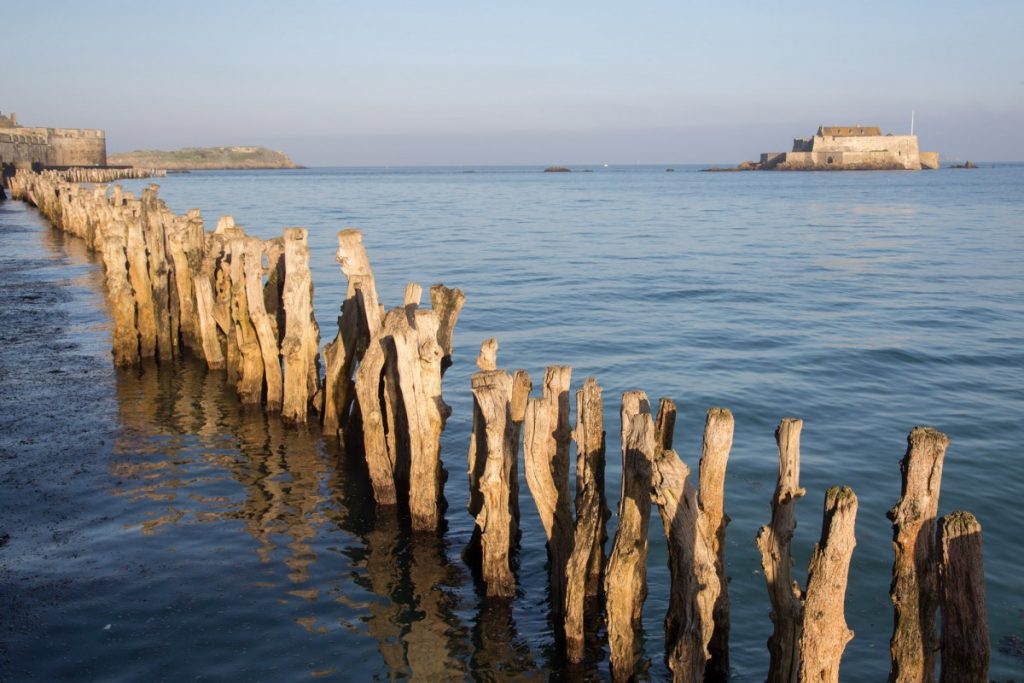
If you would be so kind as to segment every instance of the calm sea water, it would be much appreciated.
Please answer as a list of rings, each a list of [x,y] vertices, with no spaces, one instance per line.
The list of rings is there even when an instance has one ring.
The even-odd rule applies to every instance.
[[[1020,574],[1019,500],[1024,487],[1024,166],[909,173],[699,173],[688,167],[595,168],[593,173],[543,174],[532,168],[322,169],[282,172],[206,172],[160,178],[161,195],[177,213],[198,206],[210,227],[228,213],[249,232],[267,238],[292,225],[309,227],[316,311],[324,342],[333,338],[345,281],[333,259],[338,229],[361,228],[384,303],[396,306],[408,281],[461,287],[468,297],[455,335],[455,363],[445,376],[445,399],[455,409],[441,443],[447,471],[447,530],[437,540],[409,539],[396,520],[374,516],[363,475],[314,429],[296,431],[241,409],[220,377],[188,361],[175,370],[117,373],[110,367],[107,322],[98,270],[78,243],[50,231],[34,213],[10,202],[0,212],[7,272],[21,262],[33,264],[24,274],[64,292],[43,308],[61,322],[48,337],[74,391],[70,401],[34,382],[48,363],[14,347],[4,350],[2,383],[19,396],[7,405],[0,472],[18,494],[0,520],[8,539],[0,554],[9,618],[0,670],[12,678],[294,680],[604,678],[608,663],[599,649],[582,672],[567,672],[557,653],[547,611],[544,535],[528,489],[522,481],[523,538],[518,560],[519,597],[509,606],[483,603],[460,556],[473,528],[465,509],[473,360],[483,338],[499,338],[499,366],[528,369],[537,385],[547,364],[572,365],[574,391],[592,374],[604,387],[610,505],[618,503],[619,394],[634,388],[679,404],[676,449],[695,471],[706,408],[727,405],[737,418],[726,492],[734,681],[761,681],[767,669],[768,599],[753,537],[766,521],[778,464],[772,430],[783,416],[803,417],[802,485],[794,564],[801,581],[820,529],[823,492],[833,484],[851,485],[861,500],[845,615],[856,635],[843,658],[843,680],[884,680],[889,666],[891,527],[884,514],[898,500],[906,433],[920,423],[949,434],[940,512],[968,508],[983,524],[994,679],[1024,675],[1024,662],[1008,653],[1024,634],[1024,581]],[[650,680],[666,679],[662,637],[669,582],[663,533],[654,512],[644,642]]]

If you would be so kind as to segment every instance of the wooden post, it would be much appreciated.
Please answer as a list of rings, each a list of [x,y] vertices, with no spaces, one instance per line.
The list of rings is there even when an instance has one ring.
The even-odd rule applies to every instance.
[[[527,404],[532,390],[532,381],[526,370],[516,369],[513,374],[512,398],[511,402],[512,436],[513,447],[512,468],[510,474],[510,500],[511,512],[515,525],[514,540],[518,541],[520,537],[520,510],[519,497],[520,493],[518,467],[520,448],[520,439],[525,418]]]
[[[982,530],[976,518],[970,512],[956,511],[941,518],[938,533],[940,560],[938,574],[938,583],[940,587],[942,647],[940,683],[987,683],[990,654],[990,646],[985,599]]]
[[[397,492],[395,484],[395,463],[388,451],[385,428],[385,418],[380,398],[386,355],[386,339],[383,330],[379,329],[370,342],[356,371],[355,390],[361,416],[364,451],[376,504],[382,506],[397,505]],[[395,308],[385,316],[383,327],[391,327],[390,319],[405,315],[404,309]]]
[[[651,499],[652,463],[657,448],[654,425],[646,395],[641,392],[625,392],[621,413],[626,435],[622,442],[622,484],[618,511],[619,521],[606,569],[605,588],[611,676],[613,681],[628,681],[634,676],[637,656],[636,634],[641,622],[642,607],[647,595],[646,566]]]
[[[444,355],[442,359],[442,374],[452,364],[453,344],[453,332],[459,314],[465,302],[465,296],[459,289],[446,287],[441,284],[431,286],[430,291],[431,306],[438,320],[438,343],[443,350]]]
[[[432,311],[418,309],[415,303],[418,288],[407,293],[409,301],[406,308],[405,326],[392,334],[394,355],[390,360],[395,363],[405,419],[398,422],[408,430],[402,435],[409,454],[409,506],[413,529],[421,531],[435,531],[439,524],[443,482],[440,458],[440,436],[451,408],[441,398],[441,361],[443,353],[437,342],[437,320]]]
[[[285,254],[285,280],[283,298],[286,326],[281,345],[281,351],[284,358],[284,383],[282,417],[291,422],[306,423],[309,407],[316,407],[320,395],[319,362],[319,330],[312,307],[313,284],[309,268],[308,234],[306,228],[284,228]]]
[[[474,399],[473,438],[470,453],[471,497],[477,501],[475,506],[472,502],[470,512],[474,515],[480,543],[480,567],[487,597],[513,598],[515,593],[515,578],[511,569],[510,559],[518,521],[513,518],[511,506],[511,475],[515,458],[510,407],[513,388],[512,379],[506,371],[483,370],[472,376],[472,391]]]
[[[704,430],[702,452],[699,468],[699,505],[707,520],[709,538],[715,558],[715,564],[720,590],[714,609],[714,631],[708,646],[709,658],[705,671],[705,680],[709,683],[717,683],[728,679],[730,667],[729,652],[730,612],[728,590],[728,579],[725,573],[725,545],[726,529],[730,520],[724,511],[724,495],[726,468],[733,440],[734,418],[728,409],[715,407],[708,410]]]
[[[915,683],[933,680],[938,644],[935,628],[935,616],[938,605],[936,535],[935,530],[944,455],[950,441],[944,434],[928,427],[916,427],[909,433],[907,451],[901,463],[902,486],[900,502],[887,514],[893,525],[893,541],[895,556],[890,594],[894,607],[894,629],[890,644],[891,656],[890,683]]]
[[[156,316],[149,270],[149,263],[142,223],[136,218],[129,217],[127,221],[127,229],[126,252],[129,277],[136,301],[137,326],[140,336],[140,357],[151,358],[157,354],[157,329]]]
[[[598,595],[604,569],[603,545],[605,538],[605,526],[608,516],[604,493],[605,445],[601,388],[591,376],[576,393],[577,409],[577,423],[573,436],[577,444],[576,513],[573,548],[567,563],[566,577],[565,633],[568,660],[574,664],[584,661],[584,623],[586,599]]]
[[[283,304],[283,294],[285,275],[285,264],[284,255],[285,249],[283,237],[276,237],[262,241],[267,261],[266,281],[263,291],[264,307],[270,319],[279,348],[286,328]]]
[[[246,288],[244,265],[246,243],[249,238],[235,237],[229,241],[230,261],[229,271],[231,299],[231,315],[239,357],[239,375],[236,386],[242,404],[259,404],[262,398],[265,368],[263,354],[256,329],[251,316]]]
[[[169,213],[157,195],[158,186],[150,184],[143,192],[141,202],[142,214],[141,218],[148,255],[149,276],[151,285],[157,336],[157,355],[162,360],[172,359],[177,352],[177,329],[172,330],[172,314],[170,300],[168,262],[166,251],[164,216]]]
[[[348,229],[337,233],[339,246],[335,256],[348,283],[346,297],[341,308],[336,339],[324,348],[325,368],[323,426],[325,433],[333,434],[346,427],[356,391],[353,385],[353,375],[364,354],[379,331],[382,317],[374,278],[362,240],[362,234],[358,230]]]
[[[111,303],[114,327],[113,332],[113,355],[115,364],[121,366],[133,365],[139,362],[139,334],[135,324],[136,306],[129,278],[124,244],[126,236],[114,230],[109,230],[103,243],[103,256],[108,296]],[[120,224],[122,233],[126,229]]]
[[[552,612],[558,620],[563,614],[565,603],[566,566],[573,547],[573,523],[569,500],[568,480],[569,420],[569,392],[571,368],[564,366],[549,366],[545,373],[542,398],[530,398],[526,407],[524,423],[524,463],[526,479],[546,532],[549,563],[551,602]]]
[[[180,336],[183,344],[194,352],[202,352],[202,341],[197,309],[198,305],[194,284],[195,277],[200,273],[205,249],[205,237],[202,218],[198,209],[192,209],[184,216],[176,217],[167,236],[168,250],[173,266],[179,313]]]
[[[682,682],[703,680],[708,654],[707,647],[714,630],[713,612],[720,586],[707,520],[699,507],[696,490],[688,480],[689,470],[674,450],[661,448],[660,444],[653,462],[652,498],[659,508],[668,544],[668,557],[671,579],[670,599],[665,621],[665,631],[667,660],[675,681]],[[660,434],[663,443],[671,443],[671,428]],[[675,413],[674,409],[659,411],[659,417]],[[662,407],[667,407],[663,398]]]
[[[280,411],[282,407],[283,385],[280,356],[276,337],[270,317],[264,307],[263,288],[263,244],[259,239],[251,238],[245,242],[241,255],[243,264],[245,290],[249,316],[256,333],[264,369],[266,411],[271,412]]]
[[[804,683],[838,683],[841,658],[846,646],[855,634],[847,626],[844,615],[844,606],[849,567],[855,544],[855,522],[858,504],[857,498],[851,488],[835,486],[826,491],[821,536],[810,561],[806,595],[803,607],[804,616],[800,640],[800,667],[799,682]]]
[[[772,609],[773,633],[768,642],[770,654],[768,683],[790,683],[797,679],[799,663],[799,648],[802,611],[799,586],[792,578],[791,542],[796,526],[796,501],[806,493],[799,485],[799,440],[803,420],[784,417],[776,431],[779,459],[779,474],[772,502],[771,523],[759,529],[756,541],[762,557],[762,566],[767,584]]]
[[[674,431],[677,414],[677,407],[671,399],[664,397],[659,400],[659,407],[655,423],[656,425],[656,439],[659,450],[671,450],[673,447]]]

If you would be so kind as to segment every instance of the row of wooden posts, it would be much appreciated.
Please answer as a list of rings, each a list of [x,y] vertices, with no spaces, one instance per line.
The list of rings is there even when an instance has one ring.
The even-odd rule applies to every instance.
[[[110,183],[118,180],[135,179],[144,179],[154,177],[166,177],[166,170],[149,168],[125,167],[72,167],[58,171],[62,179],[68,182],[77,183]]]
[[[440,438],[451,409],[442,400],[441,378],[451,362],[453,329],[465,298],[457,288],[430,287],[431,309],[421,309],[422,287],[409,284],[402,305],[385,311],[358,230],[339,232],[337,259],[348,282],[335,339],[324,347],[322,373],[306,229],[286,227],[283,237],[263,241],[248,235],[227,216],[207,233],[198,210],[173,215],[150,185],[138,199],[118,187],[79,187],[56,172],[19,173],[11,179],[12,195],[36,205],[54,226],[79,237],[102,256],[114,323],[113,359],[122,366],[148,359],[171,360],[187,349],[224,374],[241,399],[300,424],[317,414],[325,433],[362,446],[376,504],[407,506],[414,531],[437,531],[444,515]],[[638,663],[640,617],[647,594],[646,565],[651,505],[656,504],[667,536],[671,582],[665,628],[667,662],[676,681],[724,680],[728,677],[730,616],[725,557],[725,473],[733,436],[733,415],[724,407],[708,410],[697,482],[673,447],[676,405],[663,398],[655,412],[643,391],[625,392],[621,405],[622,478],[616,530],[610,553],[604,552],[610,513],[605,494],[605,434],[602,389],[591,377],[576,392],[576,425],[570,426],[571,367],[548,366],[537,397],[527,372],[498,370],[496,339],[483,342],[471,384],[474,402],[469,456],[469,511],[476,523],[467,557],[476,570],[488,599],[512,599],[517,585],[511,562],[520,537],[518,473],[521,442],[524,473],[547,537],[552,615],[569,662],[583,661],[585,620],[605,615],[613,681],[630,680]],[[985,607],[980,524],[966,511],[938,517],[939,484],[948,438],[933,429],[912,429],[901,465],[903,494],[891,513],[895,554],[891,597],[895,608],[890,681],[932,681],[941,651],[941,681],[987,681],[989,647]],[[805,590],[792,578],[791,542],[796,525],[796,501],[806,493],[799,485],[800,420],[787,418],[777,428],[779,474],[768,523],[756,535],[771,604],[770,682],[838,681],[841,656],[852,635],[844,618],[844,599],[853,549],[857,498],[849,487],[832,487],[825,494],[821,537],[812,556]],[[570,505],[569,470],[571,442],[576,444],[575,497]]]

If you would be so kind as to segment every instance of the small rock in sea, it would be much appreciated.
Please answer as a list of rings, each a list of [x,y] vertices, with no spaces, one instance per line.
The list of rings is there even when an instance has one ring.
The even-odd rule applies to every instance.
[[[673,172],[676,170],[673,168],[666,168],[665,171],[668,172]]]
[[[550,166],[544,169],[544,173],[563,172],[569,172],[572,170],[567,167],[561,166]]]

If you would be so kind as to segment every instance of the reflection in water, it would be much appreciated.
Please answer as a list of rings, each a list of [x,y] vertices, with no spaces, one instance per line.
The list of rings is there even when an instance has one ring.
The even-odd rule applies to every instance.
[[[477,617],[468,628],[460,618],[474,594],[461,564],[449,562],[447,540],[434,534],[410,534],[408,521],[394,510],[375,510],[365,471],[359,468],[360,458],[348,458],[313,428],[285,426],[278,418],[241,406],[233,392],[225,390],[224,377],[187,358],[166,369],[152,366],[119,373],[117,385],[120,427],[113,451],[114,493],[131,501],[138,520],[127,526],[148,536],[193,524],[218,525],[219,531],[234,524],[256,543],[255,550],[261,565],[283,562],[287,582],[249,581],[245,590],[278,591],[279,623],[289,621],[301,636],[341,636],[343,649],[368,637],[390,678],[421,680],[501,680],[539,675],[529,645],[518,635],[509,603],[481,603]],[[339,555],[348,560],[348,570],[326,578],[313,571],[319,560],[333,567]],[[343,667],[317,669],[318,676],[347,678],[353,672]],[[364,672],[375,663],[359,662],[356,670]],[[308,606],[295,614],[294,600]]]

